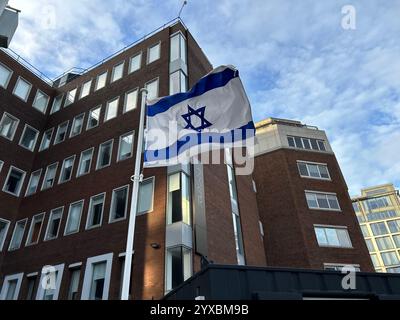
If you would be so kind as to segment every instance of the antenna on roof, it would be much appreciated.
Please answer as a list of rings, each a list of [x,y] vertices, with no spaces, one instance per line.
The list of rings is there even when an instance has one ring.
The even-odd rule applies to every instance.
[[[183,10],[185,6],[186,4],[187,6],[187,1],[185,0],[185,2],[184,0],[181,8],[179,12],[178,18],[180,18]]]

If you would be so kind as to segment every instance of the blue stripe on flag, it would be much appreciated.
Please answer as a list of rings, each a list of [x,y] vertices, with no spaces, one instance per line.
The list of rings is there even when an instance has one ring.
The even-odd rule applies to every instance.
[[[167,160],[175,157],[189,149],[194,146],[203,144],[216,143],[227,143],[240,141],[245,140],[254,136],[255,134],[255,129],[254,122],[250,121],[248,124],[237,129],[234,129],[225,133],[206,132],[198,133],[191,133],[184,136],[180,138],[177,142],[170,146],[166,148],[158,150],[146,150],[144,154],[144,162],[151,162],[163,160]],[[251,135],[247,135],[249,129],[252,131]]]
[[[227,67],[226,69],[218,73],[213,73],[208,75],[203,78],[189,91],[185,93],[181,93],[166,97],[161,99],[153,105],[148,105],[147,112],[147,116],[152,117],[156,116],[158,114],[165,112],[172,107],[177,104],[188,99],[196,97],[201,95],[211,90],[221,87],[225,86],[228,82],[235,78],[239,76],[237,70],[233,70]]]

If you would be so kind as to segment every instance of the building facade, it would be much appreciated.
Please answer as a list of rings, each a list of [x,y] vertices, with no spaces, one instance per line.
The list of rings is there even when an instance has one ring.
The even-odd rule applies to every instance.
[[[363,234],[375,268],[376,272],[400,273],[400,202],[399,193],[392,183],[378,186],[362,189],[359,197],[353,198],[353,206]]]
[[[119,299],[124,261],[134,167],[139,115],[140,88],[148,88],[149,99],[185,91],[211,70],[212,66],[184,24],[179,19],[159,29],[104,61],[81,73],[69,72],[51,82],[7,51],[0,52],[0,299],[84,299]],[[325,136],[323,142],[317,141],[318,153],[280,145],[267,150],[263,144],[264,126],[262,122],[258,129],[260,140],[254,176],[235,176],[235,161],[229,151],[224,153],[229,161],[218,165],[205,164],[145,169],[140,187],[131,281],[130,299],[158,299],[200,270],[205,261],[228,265],[303,267],[321,269],[328,266],[336,268],[344,264],[354,264],[364,271],[371,271],[368,253],[352,209],[343,177]],[[304,179],[299,176],[296,160],[327,163],[331,179]],[[322,191],[330,211],[305,208],[306,197],[312,206],[318,205]],[[302,127],[289,125],[293,130],[292,143],[297,143],[297,131]],[[340,247],[331,244],[333,230]],[[327,172],[321,168],[318,172],[322,175]]]

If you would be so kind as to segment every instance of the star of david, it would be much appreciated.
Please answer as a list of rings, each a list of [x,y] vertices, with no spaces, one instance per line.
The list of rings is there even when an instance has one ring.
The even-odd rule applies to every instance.
[[[206,106],[200,108],[196,110],[191,107],[188,104],[188,113],[183,115],[182,116],[182,117],[188,125],[184,128],[187,129],[191,129],[200,132],[205,129],[213,125],[209,122],[209,121],[205,119],[205,112]],[[192,122],[192,117],[198,117],[201,121],[201,125],[195,127]]]

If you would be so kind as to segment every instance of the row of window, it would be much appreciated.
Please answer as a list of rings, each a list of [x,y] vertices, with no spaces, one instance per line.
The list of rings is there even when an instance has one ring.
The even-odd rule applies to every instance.
[[[370,252],[381,251],[389,250],[397,248],[400,249],[400,234],[396,235],[379,237],[375,238],[376,247],[374,243],[372,239],[366,239],[366,243],[368,248]]]
[[[287,137],[288,141],[288,145],[291,147],[295,148],[308,150],[323,151],[327,151],[326,149],[325,142],[322,140],[317,139],[300,137],[294,136],[289,136]]]
[[[126,219],[128,207],[129,189],[129,185],[113,189],[111,198],[108,223],[113,223]],[[100,227],[103,223],[103,219],[106,196],[106,192],[90,197],[85,227],[85,231]],[[139,191],[138,216],[153,211],[155,178],[151,177],[141,182]],[[63,233],[64,236],[79,233],[84,206],[84,199],[70,204]],[[64,213],[64,207],[60,207],[50,211],[43,241],[48,241],[53,240],[58,238]],[[37,244],[40,239],[45,219],[45,213],[41,213],[34,216],[31,220],[25,244],[25,246],[29,246]],[[28,219],[24,219],[16,222],[14,228],[8,250],[13,251],[21,247],[26,228],[28,224]],[[2,251],[10,224],[10,221],[0,218],[0,251]]]
[[[26,176],[26,172],[11,165],[3,187],[3,191],[15,196],[20,196],[21,190]],[[99,145],[95,169],[99,170],[109,166],[111,164],[112,158],[114,139],[112,139]],[[119,141],[117,157],[118,162],[131,158],[133,154],[133,145],[134,133],[130,132],[120,136]],[[82,152],[80,156],[78,166],[76,172],[76,178],[89,174],[92,166],[92,160],[95,149],[94,147]],[[60,184],[70,181],[73,176],[73,172],[76,158],[76,154],[63,160],[60,171],[58,182]],[[58,162],[50,165],[46,168],[40,190],[47,190],[53,187],[56,181],[57,171],[59,165]],[[39,169],[31,173],[26,191],[24,196],[29,196],[35,194],[38,190],[43,169]]]
[[[394,251],[390,251],[388,252],[384,252],[371,254],[371,259],[375,268],[381,268],[382,264],[380,263],[379,258],[380,257],[385,267],[392,267],[396,266],[396,269],[391,268],[387,268],[386,271],[389,272],[398,273],[397,268],[400,268],[400,260],[399,255],[400,257],[400,251],[398,252]]]
[[[375,236],[386,235],[390,233],[400,233],[400,219],[394,219],[396,220],[391,220],[374,223],[370,223],[369,226],[371,230],[371,233],[369,230],[367,225],[361,225],[362,232],[365,238],[366,237],[370,237],[372,231],[372,235]]]
[[[319,246],[324,247],[335,247],[348,248],[352,248],[352,245],[348,231],[346,227],[328,226],[314,226],[314,228],[317,239]]]

